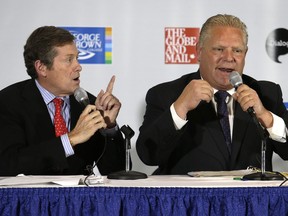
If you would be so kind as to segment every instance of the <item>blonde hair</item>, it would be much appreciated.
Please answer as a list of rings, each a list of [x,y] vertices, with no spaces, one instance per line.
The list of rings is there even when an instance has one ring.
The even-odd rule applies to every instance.
[[[206,20],[201,29],[199,39],[199,43],[200,47],[202,47],[204,43],[204,42],[209,36],[209,30],[214,27],[217,26],[225,26],[237,28],[241,30],[243,34],[243,40],[245,44],[245,45],[247,49],[248,39],[248,34],[246,25],[237,17],[232,15],[222,14],[218,14],[216,15],[211,17]]]

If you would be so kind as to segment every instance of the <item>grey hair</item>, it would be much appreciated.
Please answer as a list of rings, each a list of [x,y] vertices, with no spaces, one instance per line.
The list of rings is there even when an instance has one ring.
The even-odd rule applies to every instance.
[[[237,17],[232,15],[224,14],[218,14],[216,15],[211,17],[206,20],[201,29],[199,39],[199,44],[201,48],[209,35],[209,30],[214,27],[217,26],[225,26],[237,28],[241,30],[243,34],[243,40],[245,44],[246,48],[247,48],[248,41],[248,37],[247,26]]]

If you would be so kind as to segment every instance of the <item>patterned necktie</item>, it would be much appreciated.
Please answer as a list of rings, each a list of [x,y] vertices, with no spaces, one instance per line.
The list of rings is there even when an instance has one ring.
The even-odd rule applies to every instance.
[[[230,127],[228,114],[228,110],[226,100],[227,96],[230,94],[225,91],[219,91],[215,94],[217,105],[217,113],[223,132],[225,140],[229,152],[231,155],[231,140]]]
[[[61,98],[56,98],[52,100],[55,106],[54,124],[56,137],[58,137],[68,132],[65,121],[61,113],[63,101]]]

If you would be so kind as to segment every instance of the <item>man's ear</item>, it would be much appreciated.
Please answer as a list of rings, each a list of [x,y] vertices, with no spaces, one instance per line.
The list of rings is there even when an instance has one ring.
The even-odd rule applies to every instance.
[[[35,61],[34,66],[36,71],[38,75],[39,78],[39,76],[43,77],[47,77],[47,68],[40,60],[36,60],[38,61]]]

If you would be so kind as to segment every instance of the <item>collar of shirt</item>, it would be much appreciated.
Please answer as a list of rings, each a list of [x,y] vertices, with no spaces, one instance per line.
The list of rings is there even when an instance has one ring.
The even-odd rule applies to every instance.
[[[36,85],[40,92],[46,105],[47,105],[52,102],[52,101],[56,96],[50,92],[40,85],[38,81],[36,79],[35,81]],[[64,100],[64,105],[68,105],[70,104],[69,101],[69,96],[65,96],[63,97],[59,97]]]
[[[231,89],[226,91],[229,93],[230,97],[227,97],[226,101],[228,109],[229,115],[230,116],[234,116],[234,105],[235,103],[233,99],[232,95],[236,92],[234,88]],[[217,112],[217,104],[215,100],[215,97],[212,97],[212,102],[214,106],[215,111]],[[213,88],[214,94],[215,96],[215,94],[218,90]]]
[[[226,91],[229,93],[230,97],[231,96],[236,92],[234,87],[233,89],[232,87],[232,89]],[[219,91],[220,90],[218,90],[214,88],[213,87],[214,94],[215,96],[215,93]]]
[[[232,95],[236,92],[234,88],[231,89],[226,91],[229,93],[230,97],[228,97],[226,98],[226,102],[227,104],[230,103],[230,102],[232,99],[233,98]],[[215,96],[215,93],[219,91],[220,90],[216,90],[218,89],[213,88],[214,94]],[[215,98],[215,97],[212,98],[214,105],[216,103]]]
[[[37,80],[35,80],[36,85],[39,90],[46,105],[51,119],[53,123],[53,121],[55,112],[55,107],[53,101],[53,100],[56,96],[47,90],[42,86],[41,86]],[[63,97],[59,97],[64,100],[62,112],[63,117],[65,120],[68,130],[70,129],[70,103],[69,96],[65,96]]]

